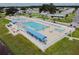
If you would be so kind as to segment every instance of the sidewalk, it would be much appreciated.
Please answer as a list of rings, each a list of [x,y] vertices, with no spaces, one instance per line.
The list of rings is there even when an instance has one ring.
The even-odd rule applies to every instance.
[[[79,38],[67,36],[66,37],[70,39],[68,40],[74,40],[72,39],[79,40]]]

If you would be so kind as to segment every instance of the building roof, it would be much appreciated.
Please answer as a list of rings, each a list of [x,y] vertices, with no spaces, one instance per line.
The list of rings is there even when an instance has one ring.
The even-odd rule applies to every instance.
[[[63,14],[48,14],[48,16],[60,17],[65,17],[67,15]]]
[[[45,41],[46,36],[45,36],[41,34],[36,31],[29,28],[25,29],[28,30],[26,31],[30,33],[41,41]]]

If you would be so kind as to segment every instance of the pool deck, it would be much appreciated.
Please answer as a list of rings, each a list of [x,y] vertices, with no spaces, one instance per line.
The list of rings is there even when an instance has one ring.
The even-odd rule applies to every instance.
[[[43,25],[50,26],[47,28],[44,29],[44,30],[36,31],[44,35],[47,36],[47,41],[46,44],[43,43],[38,40],[35,37],[33,37],[27,33],[23,31],[20,31],[18,33],[16,32],[17,34],[16,34],[17,35],[17,34],[21,34],[30,40],[31,42],[34,43],[39,49],[41,49],[42,51],[45,52],[46,49],[55,43],[68,35],[70,32],[73,32],[75,29],[74,28],[71,28],[63,25],[65,25],[55,24],[55,23],[47,22],[39,19],[37,20],[37,18],[28,18],[29,20],[28,21],[38,22],[37,23],[43,24]],[[61,32],[56,31],[55,28],[60,28],[61,27],[61,28],[64,28],[65,30]],[[13,33],[12,30],[10,28],[8,28],[11,33]],[[11,20],[11,17],[9,18]],[[16,28],[17,25],[16,26],[14,26]],[[21,16],[22,18],[23,16]],[[59,26],[61,26],[59,27]],[[14,17],[13,18],[14,18]],[[27,17],[26,17],[27,18]]]

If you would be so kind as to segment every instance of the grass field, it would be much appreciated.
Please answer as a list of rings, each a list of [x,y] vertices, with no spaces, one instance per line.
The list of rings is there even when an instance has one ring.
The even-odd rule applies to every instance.
[[[47,54],[45,55],[54,54],[58,54],[56,55],[61,54],[79,54],[79,41],[77,40],[69,40],[68,38],[64,38],[50,47],[46,50],[47,51],[43,53],[40,49],[39,49],[32,43],[26,38],[23,36],[19,34],[20,35],[14,36],[13,35],[8,33],[9,31],[6,29],[5,24],[7,24],[9,21],[6,19],[0,19],[0,39],[5,42],[7,46],[8,46],[12,53],[16,54],[20,54],[18,55],[23,54],[24,54],[28,55],[26,54],[31,55],[35,55],[40,54],[38,55],[43,54]],[[73,34],[76,35],[78,34]],[[79,29],[78,30],[79,32]]]
[[[32,13],[31,16],[36,18],[40,18],[44,20],[47,20],[50,19],[46,16],[42,15],[38,13]],[[17,14],[19,15],[29,17],[31,15],[27,14]]]
[[[69,14],[67,17],[61,19],[54,19],[53,17],[52,20],[50,20],[51,22],[52,20],[54,21],[55,20],[55,21],[58,21],[58,22],[71,23],[73,21],[73,18],[75,16],[75,13]],[[32,17],[36,17],[36,18],[42,18],[43,20],[49,20],[50,18],[48,16],[45,16],[37,13],[33,13],[31,14]],[[54,20],[53,20],[54,19]]]
[[[44,20],[48,20],[49,18],[47,16],[39,14],[40,13],[32,13],[32,17],[40,18]]]
[[[9,22],[9,21],[5,19],[4,19],[0,21],[0,39],[6,43],[4,44],[8,44],[7,45],[10,49],[12,52],[12,53],[17,54],[43,54],[36,46],[23,36],[21,35],[14,36],[8,33],[8,31],[5,27],[4,25],[6,25],[4,24]]]
[[[49,21],[53,22],[51,21],[53,20],[54,21],[55,21],[67,23],[71,23],[73,20],[74,15],[75,17],[75,13],[71,13],[73,14],[70,14],[66,17],[61,19],[57,19],[51,18],[52,20]],[[44,20],[49,20],[50,18],[47,16],[46,16],[39,14],[34,13],[33,12],[32,17],[41,18]]]
[[[55,21],[67,23],[71,23],[73,21],[73,17],[76,15],[73,13],[71,15],[70,13],[67,17],[60,19],[56,19]]]
[[[79,54],[79,40],[70,40],[67,38],[65,38],[61,40],[47,49],[46,52],[48,54],[63,55],[66,55],[73,54],[71,55],[75,54]]]
[[[72,33],[72,37],[74,37],[79,38],[79,28],[75,28],[77,29]],[[69,35],[70,37],[70,34]]]
[[[73,20],[74,15],[75,17],[75,13],[72,13],[68,15],[68,16],[64,18],[58,19],[54,18],[56,19],[52,18],[51,17],[51,21],[50,18],[48,16],[42,15],[38,13],[32,13],[31,16],[33,17],[40,18],[47,21],[50,20],[51,22],[54,21],[62,22],[67,23],[71,23]],[[20,15],[29,17],[31,15],[27,14],[18,14]]]

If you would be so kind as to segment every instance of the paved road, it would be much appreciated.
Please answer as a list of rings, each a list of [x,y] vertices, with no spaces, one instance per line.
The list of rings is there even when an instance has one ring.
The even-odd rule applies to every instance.
[[[8,49],[4,44],[0,42],[0,55],[9,55],[10,53],[10,51]]]
[[[79,27],[79,7],[75,13],[76,13],[76,17],[75,15],[73,22],[72,23],[73,26]]]

